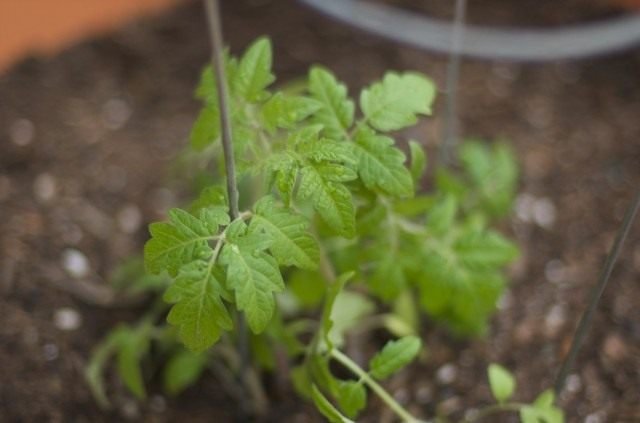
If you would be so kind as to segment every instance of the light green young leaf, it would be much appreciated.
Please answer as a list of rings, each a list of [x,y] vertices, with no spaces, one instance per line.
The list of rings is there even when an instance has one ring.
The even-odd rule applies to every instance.
[[[261,110],[261,116],[266,129],[272,132],[277,128],[283,128],[287,129],[292,128],[296,123],[305,119],[322,107],[321,103],[314,99],[302,96],[286,96],[279,92],[269,99],[264,105]]]
[[[331,323],[331,328],[327,335],[331,344],[339,347],[343,345],[346,332],[356,326],[365,317],[372,314],[375,309],[375,304],[370,299],[363,295],[355,292],[344,290],[338,294],[333,303],[330,316]]]
[[[454,222],[457,212],[457,203],[454,196],[448,194],[439,201],[434,204],[427,215],[427,229],[435,235],[442,235],[448,233]]]
[[[381,131],[392,131],[416,124],[418,114],[427,115],[431,113],[431,106],[436,94],[436,88],[432,81],[419,73],[406,73],[400,74],[389,72],[384,77],[382,81],[373,84],[362,91],[360,98],[360,106],[368,122],[375,128]]]
[[[413,180],[409,171],[404,164],[406,158],[403,152],[395,147],[393,139],[380,135],[367,128],[363,127],[357,131],[352,146],[354,154],[358,162],[358,174],[367,188],[373,190],[378,189],[395,197],[411,197],[414,192]]]
[[[268,234],[254,232],[246,235],[246,227],[242,228],[245,223],[240,222],[236,226],[238,230],[235,235],[231,230],[233,225],[228,228],[228,242],[223,248],[220,261],[227,266],[227,287],[235,292],[236,305],[239,310],[245,312],[250,329],[255,333],[263,332],[272,317],[275,307],[274,293],[284,290],[284,283],[276,260],[264,251],[270,247],[272,240]]]
[[[210,254],[211,249],[207,242],[215,237],[218,225],[226,225],[229,221],[227,214],[219,212],[224,209],[220,208],[218,212],[203,214],[198,218],[181,209],[172,209],[169,213],[169,222],[159,222],[150,224],[150,232],[152,237],[144,246],[145,267],[149,273],[156,274],[166,270],[173,276],[177,274],[180,267],[198,258],[204,257]]]
[[[300,173],[301,179],[299,189],[299,193],[302,198],[311,200],[314,208],[326,223],[337,233],[345,237],[350,238],[355,235],[355,209],[351,194],[345,186],[337,182],[333,182],[336,178],[340,178],[341,174],[328,174],[324,172],[327,168],[322,169],[311,165],[302,168]]]
[[[334,326],[334,322],[336,317],[334,307],[337,298],[342,291],[345,285],[355,274],[355,272],[348,272],[341,275],[334,281],[327,281],[330,282],[334,282],[326,289],[326,296],[321,323],[322,331],[324,340],[329,350],[333,349],[333,342],[331,332]]]
[[[503,266],[513,261],[518,255],[518,249],[514,244],[496,232],[490,231],[482,232],[471,232],[460,237],[455,243],[454,248],[460,259],[468,267],[478,269],[476,268],[498,267]]]
[[[316,240],[307,230],[309,223],[305,217],[290,210],[277,206],[273,198],[268,196],[258,201],[255,206],[255,212],[251,220],[249,228],[249,232],[264,231],[271,237],[272,243],[269,248],[273,256],[280,265],[297,267],[312,270],[317,268],[320,255],[319,248]]]
[[[503,367],[497,364],[490,364],[488,368],[488,377],[491,390],[494,397],[499,403],[503,403],[509,400],[515,391],[516,385],[515,379],[511,373]]]
[[[347,97],[347,90],[344,84],[339,83],[334,75],[327,70],[319,67],[315,67],[311,69],[309,76],[309,90],[312,96],[322,104],[322,108],[314,114],[313,121],[323,125],[326,136],[334,140],[340,140],[346,137],[347,131],[353,124],[354,110],[354,102]]]
[[[520,416],[522,423],[564,423],[564,414],[562,410],[554,405],[555,396],[552,390],[546,390],[539,395],[531,406],[525,406],[520,411]]]
[[[219,139],[220,133],[220,120],[218,108],[211,106],[206,106],[201,111],[191,131],[190,140],[192,148],[197,151],[201,151]]]
[[[415,336],[407,336],[394,341],[390,341],[370,360],[369,365],[371,376],[379,380],[383,380],[404,367],[408,364],[419,354],[421,347],[421,339]]]
[[[237,70],[233,79],[233,93],[243,98],[247,101],[252,103],[264,100],[269,94],[265,92],[265,88],[273,82],[275,78],[271,71],[272,61],[272,50],[270,41],[266,38],[260,38],[253,43],[247,49],[240,60]]]
[[[354,423],[354,422],[341,414],[329,401],[320,391],[314,383],[311,387],[311,395],[315,405],[319,412],[332,423]]]
[[[176,354],[172,355],[163,370],[163,385],[166,392],[173,396],[177,395],[196,382],[206,367],[207,359],[206,354],[200,354],[184,349],[180,349]]]
[[[224,330],[231,330],[233,326],[231,318],[224,304],[222,299],[227,296],[216,270],[213,258],[206,260],[196,260],[182,268],[175,281],[165,293],[164,300],[174,304],[167,317],[168,322],[177,327],[181,341],[191,350],[197,352],[204,351],[216,342]]]
[[[409,144],[411,161],[410,166],[410,170],[414,183],[418,184],[424,173],[427,165],[427,161],[426,154],[421,144],[413,140],[409,140]]]
[[[139,399],[144,399],[146,395],[140,360],[147,353],[149,346],[149,341],[146,336],[142,336],[136,332],[123,326],[119,333],[117,360],[118,373],[128,389]]]
[[[356,418],[361,410],[366,406],[367,396],[366,390],[362,383],[355,381],[341,381],[339,384],[339,393],[336,398],[340,407],[349,418]]]

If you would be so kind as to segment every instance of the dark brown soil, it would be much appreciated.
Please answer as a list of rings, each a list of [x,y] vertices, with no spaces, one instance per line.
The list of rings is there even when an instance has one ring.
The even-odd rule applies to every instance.
[[[104,414],[94,403],[81,374],[92,348],[118,321],[135,319],[137,309],[98,306],[69,293],[64,287],[75,283],[60,267],[66,248],[84,252],[90,263],[89,283],[104,287],[104,279],[122,258],[138,252],[146,237],[145,223],[160,218],[168,206],[179,202],[166,180],[168,165],[183,146],[198,107],[191,97],[200,69],[207,59],[206,27],[198,4],[190,4],[166,16],[128,27],[109,38],[80,45],[48,62],[29,60],[0,78],[0,421],[232,421],[237,406],[211,375],[177,399],[166,398],[154,384],[148,403],[136,403],[113,377],[109,379],[115,410]],[[552,383],[577,321],[625,210],[640,182],[640,50],[590,61],[528,65],[465,61],[460,86],[461,117],[465,135],[512,141],[523,167],[520,205],[511,225],[524,254],[513,270],[512,287],[494,320],[490,336],[485,340],[458,341],[428,323],[423,333],[430,357],[390,382],[391,390],[418,415],[433,416],[436,403],[448,414],[489,402],[484,370],[489,362],[499,362],[514,370],[520,385],[518,399],[529,400]],[[275,43],[275,69],[281,81],[302,75],[312,62],[327,65],[355,90],[381,75],[387,69],[417,69],[431,74],[442,88],[446,58],[396,45],[330,21],[290,1],[249,0],[225,3],[224,22],[228,42],[236,52],[260,34],[269,34]],[[596,315],[595,323],[561,401],[571,422],[639,422],[640,372],[640,224],[636,223]],[[313,412],[291,396],[274,398],[268,422],[314,421]],[[440,138],[443,116],[438,110],[435,117],[410,132],[433,149]],[[60,330],[53,317],[64,307],[80,312],[81,326],[73,331]],[[391,421],[374,400],[367,422]],[[143,225],[132,225],[136,210],[140,212]]]

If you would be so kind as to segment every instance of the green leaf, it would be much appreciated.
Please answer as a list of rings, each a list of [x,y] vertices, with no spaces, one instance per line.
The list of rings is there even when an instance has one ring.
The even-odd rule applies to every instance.
[[[434,204],[427,215],[427,229],[435,235],[443,235],[450,231],[454,223],[457,212],[457,203],[454,196],[450,195],[445,195],[442,199]]]
[[[385,251],[384,254],[375,261],[375,269],[368,281],[373,294],[385,301],[390,301],[396,298],[407,286],[406,280],[402,266],[399,263],[399,256],[392,254],[388,251]]]
[[[178,328],[180,338],[187,347],[195,352],[199,352],[208,348],[218,340],[224,330],[231,330],[233,326],[231,318],[222,299],[226,294],[217,274],[214,261],[212,257],[208,261],[202,260],[197,260],[183,267],[174,282],[165,293],[164,298],[166,302],[175,303],[167,317],[167,321]]]
[[[176,353],[171,356],[163,370],[163,385],[166,392],[173,396],[178,395],[187,388],[193,385],[198,379],[206,367],[207,359],[206,354],[199,354],[185,349],[181,349]]]
[[[375,305],[370,299],[363,295],[355,292],[345,290],[339,293],[332,305],[330,317],[332,324],[329,332],[327,335],[332,345],[342,346],[344,342],[345,333],[359,324],[363,318],[373,313],[375,309]]]
[[[269,99],[264,105],[261,110],[261,114],[262,120],[267,130],[273,132],[277,128],[291,129],[296,123],[305,119],[322,107],[321,103],[314,99],[302,96],[286,96],[279,92]]]
[[[347,90],[344,84],[339,83],[334,75],[327,70],[319,67],[315,67],[311,69],[309,76],[309,90],[312,96],[322,104],[322,108],[317,111],[313,117],[313,121],[323,125],[325,134],[331,139],[338,140],[345,138],[347,134],[347,130],[352,126],[354,114],[354,102],[347,97]]]
[[[422,177],[425,171],[427,163],[426,154],[421,144],[413,140],[409,140],[409,144],[411,161],[410,166],[410,170],[414,183],[418,183]]]
[[[239,310],[245,312],[250,329],[255,333],[263,332],[272,317],[275,307],[274,293],[284,290],[284,283],[276,260],[264,251],[270,246],[271,242],[269,235],[262,233],[255,233],[246,234],[246,228],[242,228],[236,234],[229,233],[229,242],[223,248],[220,261],[227,266],[227,286],[235,292],[236,305]],[[241,225],[236,225],[240,229]],[[233,224],[227,231],[231,229]]]
[[[534,406],[542,409],[551,408],[554,406],[555,396],[554,391],[549,389],[544,391],[538,396],[534,402]]]
[[[272,60],[272,50],[270,41],[266,38],[259,38],[246,50],[239,63],[233,82],[233,90],[234,94],[239,95],[247,101],[252,103],[264,100],[268,95],[264,89],[276,79],[271,72]]]
[[[546,390],[539,395],[532,405],[523,407],[520,411],[520,418],[523,423],[564,423],[564,414],[562,410],[554,405],[555,396],[552,390]]]
[[[360,106],[368,122],[375,128],[381,131],[389,131],[401,129],[416,123],[418,114],[427,115],[431,113],[431,106],[436,94],[436,88],[432,81],[420,74],[414,73],[407,73],[399,74],[390,72],[384,75],[383,81],[375,83],[362,91],[360,98]]]
[[[512,262],[518,255],[518,250],[516,246],[498,233],[491,231],[483,232],[471,232],[460,237],[455,243],[454,248],[459,257],[468,267],[473,268],[500,267]]]
[[[361,410],[366,406],[367,396],[366,390],[362,383],[354,381],[341,381],[338,388],[339,394],[336,398],[340,407],[349,418],[356,418]]]
[[[311,387],[311,395],[315,405],[319,412],[332,423],[354,423],[354,422],[341,414],[328,400],[320,391],[314,383]]]
[[[141,358],[147,353],[149,346],[149,341],[147,337],[128,328],[123,327],[119,334],[117,360],[117,365],[118,373],[129,390],[139,399],[144,399],[146,395],[144,384],[144,380],[140,363]]]
[[[345,285],[355,274],[355,272],[348,272],[341,275],[334,281],[327,281],[332,282],[326,290],[326,296],[321,323],[324,340],[329,350],[333,348],[333,342],[331,333],[336,317],[341,317],[335,315],[334,308],[337,298],[342,291]]]
[[[280,265],[291,266],[313,270],[317,268],[320,255],[319,248],[316,240],[307,230],[309,223],[305,217],[290,210],[277,206],[272,197],[266,196],[255,204],[255,213],[250,221],[249,231],[264,231],[271,237],[272,243],[269,248],[273,256]]]
[[[212,252],[208,242],[214,238],[218,229],[218,225],[226,225],[229,221],[225,209],[220,207],[213,212],[201,212],[199,219],[182,209],[172,209],[169,213],[169,222],[159,222],[150,224],[150,231],[152,238],[145,244],[144,251],[146,270],[153,275],[166,270],[173,276],[177,274],[180,267],[196,259],[208,256]]]
[[[292,154],[287,152],[273,154],[270,158],[267,159],[266,168],[272,174],[270,175],[272,182],[275,178],[275,184],[280,194],[285,205],[289,206],[297,178],[299,165],[296,157]]]
[[[488,368],[488,375],[490,387],[493,395],[499,403],[503,403],[509,400],[512,396],[515,390],[516,384],[514,377],[510,372],[503,367],[497,364],[490,364]]]
[[[206,106],[201,111],[191,131],[190,140],[192,148],[197,151],[201,151],[219,139],[220,135],[220,118],[218,108],[211,106]]]
[[[371,376],[379,380],[385,379],[410,363],[418,354],[421,348],[421,342],[420,338],[413,336],[407,336],[394,341],[390,341],[385,345],[383,349],[372,358],[369,363],[370,372]]]
[[[367,128],[363,127],[357,131],[353,145],[353,150],[358,163],[358,174],[367,188],[373,190],[378,189],[395,197],[411,197],[414,192],[413,180],[409,171],[404,165],[405,159],[404,153],[393,146],[394,142],[391,138],[379,135]]]
[[[339,183],[333,182],[340,179],[342,175],[338,173],[326,173],[329,171],[336,172],[335,168],[320,167],[308,165],[302,168],[300,173],[301,179],[299,193],[303,199],[310,199],[314,208],[331,229],[340,235],[351,239],[355,234],[355,209],[351,194],[345,186]]]

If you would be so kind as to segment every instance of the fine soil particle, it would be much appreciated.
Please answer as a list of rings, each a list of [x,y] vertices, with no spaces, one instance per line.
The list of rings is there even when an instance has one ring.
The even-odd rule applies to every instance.
[[[202,65],[208,60],[208,43],[200,5],[194,2],[161,17],[130,26],[107,38],[80,45],[47,62],[27,61],[0,78],[0,375],[0,421],[233,421],[237,406],[211,374],[177,399],[164,396],[154,377],[148,402],[136,403],[112,374],[107,378],[114,409],[105,413],[96,406],[81,374],[93,347],[119,321],[133,321],[143,308],[113,307],[99,295],[111,270],[124,258],[140,252],[148,222],[162,218],[165,209],[182,201],[167,177],[170,163],[184,146],[199,105],[191,97]],[[585,61],[534,65],[471,61],[463,62],[459,96],[462,131],[466,136],[510,140],[522,165],[521,192],[513,219],[504,226],[518,241],[523,254],[511,271],[512,283],[486,339],[459,340],[427,321],[423,330],[429,358],[394,378],[387,386],[414,413],[428,418],[438,411],[461,416],[464,409],[478,407],[491,401],[485,374],[487,363],[498,362],[513,370],[519,383],[518,400],[530,400],[550,386],[571,341],[572,332],[634,191],[640,187],[640,53],[634,49],[620,55]],[[259,35],[268,34],[275,44],[275,70],[281,82],[303,76],[310,65],[318,62],[334,70],[355,92],[388,69],[415,69],[430,74],[442,89],[447,58],[403,47],[325,19],[292,1],[250,0],[224,3],[225,36],[235,53]],[[561,400],[570,422],[632,422],[640,420],[637,393],[640,379],[640,225],[636,221]],[[313,410],[289,393],[276,393],[266,421],[289,422],[319,421]],[[434,153],[441,136],[443,107],[442,97],[433,117],[405,134],[421,141]],[[378,401],[374,400],[364,422],[394,421]],[[68,288],[82,283],[83,295],[71,295]]]

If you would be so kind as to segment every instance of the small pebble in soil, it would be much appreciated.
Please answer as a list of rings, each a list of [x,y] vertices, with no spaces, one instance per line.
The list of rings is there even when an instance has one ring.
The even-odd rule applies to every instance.
[[[142,215],[139,208],[135,204],[130,204],[125,206],[118,212],[117,217],[117,222],[119,227],[122,232],[129,234],[135,233],[140,227],[142,222]]]
[[[553,338],[558,335],[563,326],[565,325],[567,317],[567,312],[565,304],[555,304],[548,312],[545,318],[545,333],[548,338]]]
[[[437,370],[436,375],[436,379],[442,384],[451,384],[456,380],[457,376],[457,367],[453,364],[449,363],[442,366]]]
[[[533,221],[539,226],[543,228],[548,229],[552,228],[555,222],[556,218],[556,209],[553,203],[550,199],[546,198],[540,198],[535,201],[533,205]]]
[[[124,125],[129,119],[132,113],[131,108],[127,102],[122,99],[115,98],[107,101],[102,108],[102,122],[105,128],[112,130],[117,130],[123,127]]]
[[[626,357],[628,352],[628,348],[626,344],[621,337],[617,334],[609,334],[606,338],[603,345],[603,351],[606,357],[611,360],[616,362],[621,361]]]
[[[82,318],[80,314],[76,310],[71,308],[64,307],[55,311],[53,321],[54,319],[54,324],[59,330],[68,331],[72,331],[77,329],[81,326],[82,322]]]
[[[518,219],[524,222],[528,223],[532,221],[533,217],[532,211],[533,209],[533,205],[535,201],[535,197],[530,194],[526,193],[522,193],[517,196],[515,202],[515,213]]]
[[[152,412],[157,413],[162,413],[166,411],[167,406],[165,398],[161,395],[154,395],[150,398],[149,403],[149,407]]]
[[[409,392],[404,388],[399,388],[394,391],[393,394],[394,399],[400,403],[400,404],[404,404],[408,403],[409,399]]]
[[[32,143],[35,135],[35,126],[30,120],[26,119],[18,119],[12,123],[9,129],[9,135],[11,140],[15,145],[22,146],[26,146]]]
[[[62,254],[62,265],[69,275],[75,278],[82,278],[88,275],[90,271],[90,265],[88,259],[85,254],[78,250],[74,249],[65,249]]]
[[[580,391],[582,387],[582,382],[581,377],[577,374],[572,374],[567,377],[565,384],[565,388],[567,392],[572,393],[576,393]]]
[[[604,420],[601,413],[597,412],[587,415],[584,421],[584,423],[602,423],[605,421]]]
[[[42,202],[47,202],[51,200],[55,197],[57,190],[57,183],[54,177],[48,173],[42,173],[35,178],[33,188],[36,199]]]
[[[458,411],[461,407],[461,398],[454,396],[443,401],[439,404],[438,411],[444,414],[450,414]]]
[[[566,267],[562,261],[558,259],[552,259],[546,263],[544,271],[546,279],[550,282],[556,284],[564,281],[566,273]]]
[[[433,388],[429,385],[424,384],[418,387],[415,394],[417,402],[421,404],[428,404],[432,402],[433,398]]]
[[[130,399],[125,399],[120,406],[120,412],[123,417],[127,420],[132,421],[137,421],[140,417],[140,410],[138,405],[135,401]]]
[[[58,346],[52,343],[48,343],[43,346],[43,351],[44,357],[46,361],[51,361],[56,360],[59,356],[59,351]]]

